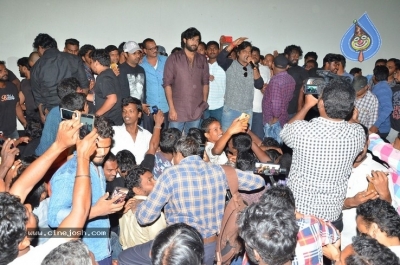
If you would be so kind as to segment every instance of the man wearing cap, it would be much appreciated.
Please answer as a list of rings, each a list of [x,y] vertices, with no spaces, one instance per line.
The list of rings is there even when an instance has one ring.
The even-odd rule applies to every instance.
[[[274,59],[273,66],[273,76],[270,80],[263,97],[262,106],[263,113],[264,135],[266,137],[272,137],[280,143],[282,142],[279,134],[283,126],[287,123],[289,119],[287,110],[295,89],[296,83],[294,79],[287,71],[289,62],[285,55],[281,54]]]
[[[369,128],[376,122],[378,115],[378,100],[376,96],[369,91],[368,82],[367,78],[363,76],[354,77],[352,84],[356,92],[355,108],[357,109],[358,113],[358,119],[359,123]]]

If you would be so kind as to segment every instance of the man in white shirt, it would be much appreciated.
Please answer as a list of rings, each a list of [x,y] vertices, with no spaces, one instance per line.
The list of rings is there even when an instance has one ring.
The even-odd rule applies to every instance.
[[[142,115],[142,105],[140,100],[132,97],[128,97],[123,99],[122,100],[122,112],[123,120],[124,124],[120,126],[113,126],[114,132],[115,132],[113,140],[114,140],[114,144],[111,150],[111,152],[115,154],[124,149],[128,150],[134,154],[137,164],[139,164],[143,161],[145,154],[149,148],[150,138],[151,140],[152,135],[150,132],[138,125],[140,119]]]

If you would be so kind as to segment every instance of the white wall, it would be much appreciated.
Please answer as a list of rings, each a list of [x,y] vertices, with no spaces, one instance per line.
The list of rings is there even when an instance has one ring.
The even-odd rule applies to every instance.
[[[180,45],[180,33],[192,25],[200,30],[204,41],[218,40],[220,35],[247,36],[264,54],[276,50],[283,51],[284,47],[291,44],[300,45],[305,53],[312,50],[318,52],[320,65],[327,52],[340,53],[340,40],[354,19],[358,19],[366,10],[380,33],[383,42],[380,51],[371,59],[362,63],[348,62],[347,71],[356,66],[362,68],[365,74],[372,72],[374,61],[379,58],[400,57],[397,48],[400,42],[398,29],[400,5],[400,0],[298,0],[205,0],[195,1],[173,0],[66,0],[0,0],[1,35],[0,40],[0,60],[5,60],[9,68],[17,74],[16,59],[30,55],[33,40],[38,33],[48,33],[58,41],[59,48],[63,50],[65,38],[77,38],[82,44],[92,44],[99,48],[112,44],[117,45],[123,41],[133,40],[140,42],[147,37],[154,38],[158,44],[165,46],[169,54],[172,48]]]

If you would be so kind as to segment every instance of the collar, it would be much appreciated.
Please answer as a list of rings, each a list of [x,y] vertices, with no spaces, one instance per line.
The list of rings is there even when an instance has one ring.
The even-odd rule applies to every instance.
[[[199,156],[197,155],[192,155],[187,157],[186,157],[181,160],[179,164],[190,164],[191,162],[202,161],[204,160]]]
[[[46,50],[45,50],[42,57],[46,56],[50,56],[54,54],[60,53],[60,51],[58,49],[54,48],[50,48]]]
[[[321,123],[331,125],[337,126],[335,125],[341,125],[347,122],[345,120],[337,121],[330,120],[322,117],[318,117],[313,119],[314,120],[315,120]]]

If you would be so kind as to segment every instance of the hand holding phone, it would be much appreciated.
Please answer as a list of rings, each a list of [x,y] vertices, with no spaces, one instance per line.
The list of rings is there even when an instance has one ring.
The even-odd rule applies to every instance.
[[[111,194],[109,199],[111,199],[115,198],[115,197],[120,195],[121,197],[114,202],[114,204],[118,204],[124,201],[128,193],[128,189],[123,187],[115,187],[115,188],[112,194]]]

